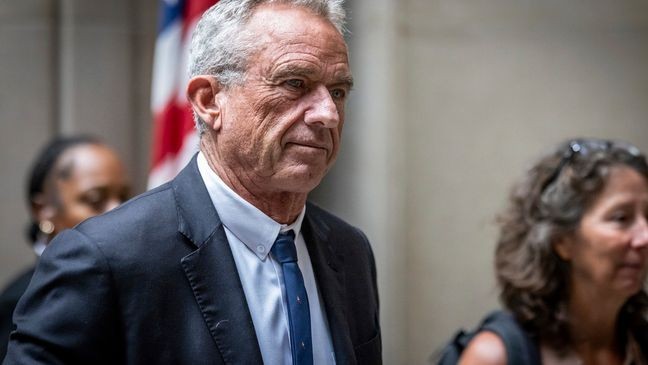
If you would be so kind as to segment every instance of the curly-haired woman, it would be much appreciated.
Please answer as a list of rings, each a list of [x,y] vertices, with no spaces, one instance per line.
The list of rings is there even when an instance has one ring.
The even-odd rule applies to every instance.
[[[536,163],[513,189],[508,207],[500,217],[500,237],[497,245],[495,263],[501,301],[527,335],[538,347],[541,364],[645,364],[648,357],[648,296],[644,288],[648,267],[648,167],[645,158],[636,147],[622,142],[594,139],[579,139],[566,142]],[[460,364],[507,364],[507,354],[503,340],[493,332],[483,331],[473,338],[460,359]]]

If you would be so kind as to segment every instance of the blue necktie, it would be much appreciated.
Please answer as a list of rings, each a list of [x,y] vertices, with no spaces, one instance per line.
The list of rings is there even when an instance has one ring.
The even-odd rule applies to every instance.
[[[271,252],[276,260],[281,263],[287,300],[288,314],[290,330],[290,340],[293,364],[298,365],[313,365],[312,341],[309,305],[303,278],[297,263],[297,254],[294,242],[294,234],[293,230],[280,234],[272,247]]]

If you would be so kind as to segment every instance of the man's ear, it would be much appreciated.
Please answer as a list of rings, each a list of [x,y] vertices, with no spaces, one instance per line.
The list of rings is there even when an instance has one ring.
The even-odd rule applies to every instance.
[[[571,261],[573,243],[573,239],[569,237],[562,237],[554,242],[552,246],[557,255],[564,261]]]
[[[222,93],[222,87],[215,77],[207,75],[199,75],[190,79],[187,88],[187,96],[189,101],[192,105],[194,112],[209,126],[214,130],[219,130],[221,126],[221,104],[217,94]]]

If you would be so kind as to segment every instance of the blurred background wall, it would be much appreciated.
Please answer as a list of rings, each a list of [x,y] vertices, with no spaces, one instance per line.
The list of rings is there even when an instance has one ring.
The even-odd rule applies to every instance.
[[[385,364],[421,364],[461,326],[473,326],[484,313],[498,305],[491,265],[496,231],[494,216],[503,207],[508,189],[532,159],[562,139],[572,136],[592,136],[627,139],[648,152],[648,2],[636,0],[547,0],[541,1],[516,0],[353,0],[349,2],[350,50],[356,85],[350,101],[342,151],[336,166],[312,198],[366,231],[373,243],[379,270]],[[117,148],[126,160],[137,191],[143,191],[149,164],[151,125],[149,106],[151,68],[157,17],[157,0],[0,0],[0,282],[4,282],[34,259],[24,240],[23,228],[27,221],[24,194],[25,173],[38,148],[54,133],[95,133]]]
[[[137,192],[143,191],[149,164],[149,152],[151,125],[149,102],[153,47],[156,35],[157,0],[114,0],[110,1],[58,0],[0,0],[0,177],[0,281],[2,285],[19,270],[35,259],[27,245],[24,233],[28,218],[25,194],[26,186],[26,174],[35,155],[47,140],[57,134],[87,133],[99,136],[115,147],[125,162]]]

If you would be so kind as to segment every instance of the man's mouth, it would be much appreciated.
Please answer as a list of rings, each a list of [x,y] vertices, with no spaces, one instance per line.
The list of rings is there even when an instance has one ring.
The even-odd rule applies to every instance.
[[[289,145],[293,145],[297,146],[302,147],[317,149],[321,149],[326,151],[330,150],[326,144],[316,142],[308,141],[292,141],[286,143],[287,147]]]

